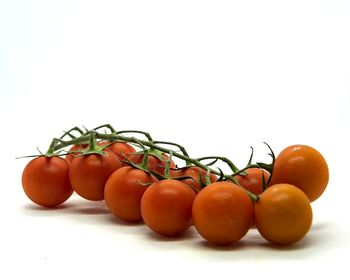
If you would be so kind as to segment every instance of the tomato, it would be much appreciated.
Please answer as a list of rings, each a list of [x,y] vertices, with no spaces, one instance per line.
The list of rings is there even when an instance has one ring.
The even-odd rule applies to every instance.
[[[163,160],[159,159],[157,156],[151,155],[148,156],[148,160],[147,165],[148,169],[159,174],[164,175],[164,174],[166,163],[169,159],[169,156],[164,153],[162,154]],[[132,154],[129,156],[129,160],[134,164],[141,164],[143,160],[144,156],[143,152],[142,154]],[[171,161],[170,168],[171,168],[175,169],[176,167],[175,163]]]
[[[250,168],[245,171],[248,174],[244,175],[239,175],[235,176],[239,183],[242,187],[257,195],[263,192],[263,179],[262,179],[264,176],[264,180],[266,184],[268,180],[270,175],[269,172],[263,169],[255,168]]]
[[[120,160],[125,160],[130,154],[135,153],[136,153],[136,151],[133,146],[125,142],[115,142],[109,146],[108,145],[108,149],[112,150],[118,156]]]
[[[301,189],[308,197],[311,202],[314,201],[320,197],[326,188],[329,180],[329,172],[326,160],[323,157],[319,152],[310,146],[302,145],[293,145],[285,149],[277,156],[274,167],[270,185],[281,183],[285,183],[294,185]]]
[[[312,209],[308,197],[298,188],[289,184],[277,184],[268,188],[260,195],[260,199],[255,205],[255,216],[256,226],[261,235],[267,240],[275,244],[282,245],[289,245],[302,239],[307,234],[312,222]]]
[[[192,216],[191,212],[193,201],[195,197],[194,191],[183,182],[175,180],[163,180],[154,183],[145,191],[141,201],[141,211],[142,217],[146,225],[155,232],[161,235],[170,236],[176,236],[186,231],[192,223]]]
[[[73,158],[70,169],[69,176],[71,184],[76,193],[83,197],[87,199],[96,201],[104,199],[104,190],[105,184],[109,176],[116,170],[122,166],[121,162],[115,153],[107,149],[104,149],[105,155],[95,154],[94,153],[81,156]]]
[[[106,183],[104,193],[105,202],[111,213],[120,219],[129,222],[138,222],[142,220],[140,205],[143,194],[149,185],[157,180],[154,177],[144,171],[127,166],[125,166],[115,171],[109,178]]]
[[[88,146],[88,144],[75,144],[77,145],[73,145],[69,150],[69,152],[73,152],[74,153],[68,154],[66,155],[65,158],[69,163],[71,163],[75,155],[76,157],[79,153],[81,151],[87,148]]]
[[[57,157],[50,157],[40,156],[30,161],[25,168],[22,175],[22,184],[25,194],[36,204],[47,207],[54,207],[62,203],[68,199],[73,192],[69,179],[69,164],[64,159]]]
[[[252,224],[253,214],[253,204],[246,191],[237,185],[231,182],[216,182],[207,186],[198,193],[194,201],[192,210],[194,223],[196,229],[203,238],[211,243],[221,245],[226,245],[240,240],[247,232]]]
[[[192,177],[193,179],[190,178],[182,180],[181,181],[185,183],[191,187],[192,188],[199,191],[201,189],[200,182],[200,177],[203,182],[206,182],[206,177],[207,171],[200,168],[196,166],[191,166],[180,170],[180,172],[176,175],[179,176],[187,177]],[[217,177],[216,175],[211,173],[209,176],[211,183],[217,181]]]

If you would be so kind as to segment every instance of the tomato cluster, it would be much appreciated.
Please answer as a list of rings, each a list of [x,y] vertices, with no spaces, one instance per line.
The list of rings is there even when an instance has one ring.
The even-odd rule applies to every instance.
[[[271,168],[264,169],[262,165],[250,165],[231,176],[225,176],[209,168],[203,169],[197,161],[179,169],[172,160],[172,151],[168,153],[154,149],[137,151],[133,146],[124,141],[99,141],[91,150],[91,143],[77,143],[71,146],[69,153],[65,156],[55,154],[38,156],[29,162],[23,171],[22,182],[24,192],[34,203],[46,207],[54,207],[66,201],[74,191],[83,198],[94,201],[104,200],[108,209],[117,218],[130,223],[143,222],[153,231],[161,235],[170,236],[181,236],[192,224],[202,238],[213,244],[226,245],[237,241],[244,237],[254,224],[262,237],[277,245],[290,245],[302,239],[311,227],[312,219],[311,202],[320,197],[327,185],[329,177],[327,163],[320,153],[311,147],[303,145],[290,146],[281,152],[274,161]]]

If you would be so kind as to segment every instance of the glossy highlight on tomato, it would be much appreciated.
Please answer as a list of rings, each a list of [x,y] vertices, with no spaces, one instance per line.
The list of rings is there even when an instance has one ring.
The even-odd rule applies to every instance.
[[[43,156],[39,156],[28,163],[25,168],[22,175],[22,184],[25,194],[36,204],[47,207],[54,207],[59,205],[67,200],[72,195],[73,191],[69,179],[69,164],[63,159],[55,156],[49,157]]]

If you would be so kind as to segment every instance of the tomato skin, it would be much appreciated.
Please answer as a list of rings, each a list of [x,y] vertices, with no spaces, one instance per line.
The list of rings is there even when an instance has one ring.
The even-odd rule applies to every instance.
[[[111,174],[106,183],[104,193],[105,203],[113,215],[122,220],[128,222],[138,222],[142,221],[142,218],[140,206],[142,197],[148,186],[146,185],[157,181],[156,178],[145,172],[144,171],[127,166],[125,166],[117,170]]]
[[[277,245],[290,245],[302,239],[306,235],[312,224],[312,209],[308,198],[298,187],[288,184],[277,184],[268,188],[260,195],[260,199],[255,205],[255,218],[256,226],[261,235],[267,240]]]
[[[73,192],[69,179],[69,164],[64,159],[57,157],[50,157],[40,156],[30,161],[25,168],[22,175],[22,184],[25,194],[36,204],[46,207],[54,207],[66,201],[70,197]]]
[[[203,238],[211,243],[219,245],[228,245],[241,239],[248,231],[251,226],[253,218],[253,203],[246,192],[239,186],[231,182],[216,182],[207,186],[198,193],[193,204],[193,209],[192,209],[194,224],[196,229]]]
[[[319,152],[310,146],[302,145],[294,145],[286,148],[277,156],[275,163],[270,185],[274,185],[280,183],[285,183],[294,185],[301,189],[308,197],[311,202],[314,201],[320,197],[326,188],[329,180],[329,172],[326,160],[323,157]]]
[[[124,160],[131,154],[136,152],[135,148],[129,144],[125,142],[116,142],[107,147],[111,150],[119,157],[119,159],[123,161]],[[124,165],[126,165],[125,163]]]
[[[166,164],[166,161],[169,160],[169,156],[164,153],[163,152],[162,156],[164,160],[162,160],[153,155],[149,155],[147,165],[148,169],[159,174],[164,175],[165,168]],[[142,154],[132,154],[127,158],[134,164],[141,164],[143,160],[144,156],[144,154],[140,153]],[[176,167],[175,163],[171,161],[170,168],[175,169]]]
[[[180,172],[175,176],[184,176],[184,177],[188,176],[193,178],[194,179],[188,178],[189,179],[180,180],[184,183],[185,183],[192,188],[198,191],[201,189],[200,182],[200,177],[204,183],[206,181],[205,177],[207,173],[207,171],[200,168],[196,166],[190,166],[190,167],[180,170]],[[218,178],[217,177],[216,175],[211,173],[209,176],[211,183],[216,182]]]
[[[238,180],[238,181],[242,187],[257,195],[261,194],[263,191],[263,185],[262,176],[264,176],[265,183],[267,183],[269,178],[270,174],[269,172],[263,169],[255,168],[250,168],[246,170],[247,175],[238,175],[234,177]]]
[[[105,155],[94,154],[89,154],[77,157],[72,160],[70,168],[69,176],[71,184],[76,193],[86,199],[96,201],[104,199],[104,192],[105,184],[109,176],[116,170],[123,166],[118,157],[111,151],[104,149]]]
[[[72,146],[69,150],[70,152],[74,151],[78,151],[76,152],[72,152],[74,153],[68,154],[66,155],[65,158],[67,162],[71,163],[75,155],[76,157],[79,153],[81,151],[87,148],[88,146],[88,144],[76,144]]]
[[[183,182],[175,180],[164,180],[154,183],[149,187],[148,187],[143,196],[141,202],[141,211],[142,217],[146,225],[155,232],[161,235],[168,236],[176,236],[186,231],[192,223],[192,217],[191,210],[195,195],[194,191]]]

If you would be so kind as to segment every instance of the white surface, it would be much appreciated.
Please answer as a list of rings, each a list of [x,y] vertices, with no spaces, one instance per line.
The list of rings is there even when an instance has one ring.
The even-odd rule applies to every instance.
[[[346,261],[350,256],[348,215],[350,208],[348,175],[350,108],[350,8],[349,1],[334,0],[272,1],[187,1],[1,1],[0,6],[0,94],[2,198],[1,202],[0,279],[48,279],[77,278],[82,279],[140,277],[147,279],[212,278],[258,277],[272,279],[319,276],[349,275]],[[183,239],[173,240],[156,237],[143,225],[128,226],[113,220],[102,203],[87,202],[74,195],[63,208],[49,211],[34,207],[22,192],[20,178],[27,159],[15,160],[16,156],[36,153],[37,146],[45,151],[52,137],[76,125],[95,126],[108,122],[121,129],[141,129],[151,132],[156,139],[177,141],[185,146],[193,156],[225,155],[242,167],[248,158],[250,144],[256,148],[256,160],[268,160],[265,147],[261,143],[266,140],[277,153],[284,147],[297,143],[309,144],[320,150],[328,160],[331,176],[329,186],[323,197],[313,204],[314,224],[306,239],[292,248],[280,249],[269,246],[253,230],[237,245],[226,248],[208,247],[193,229]]]

